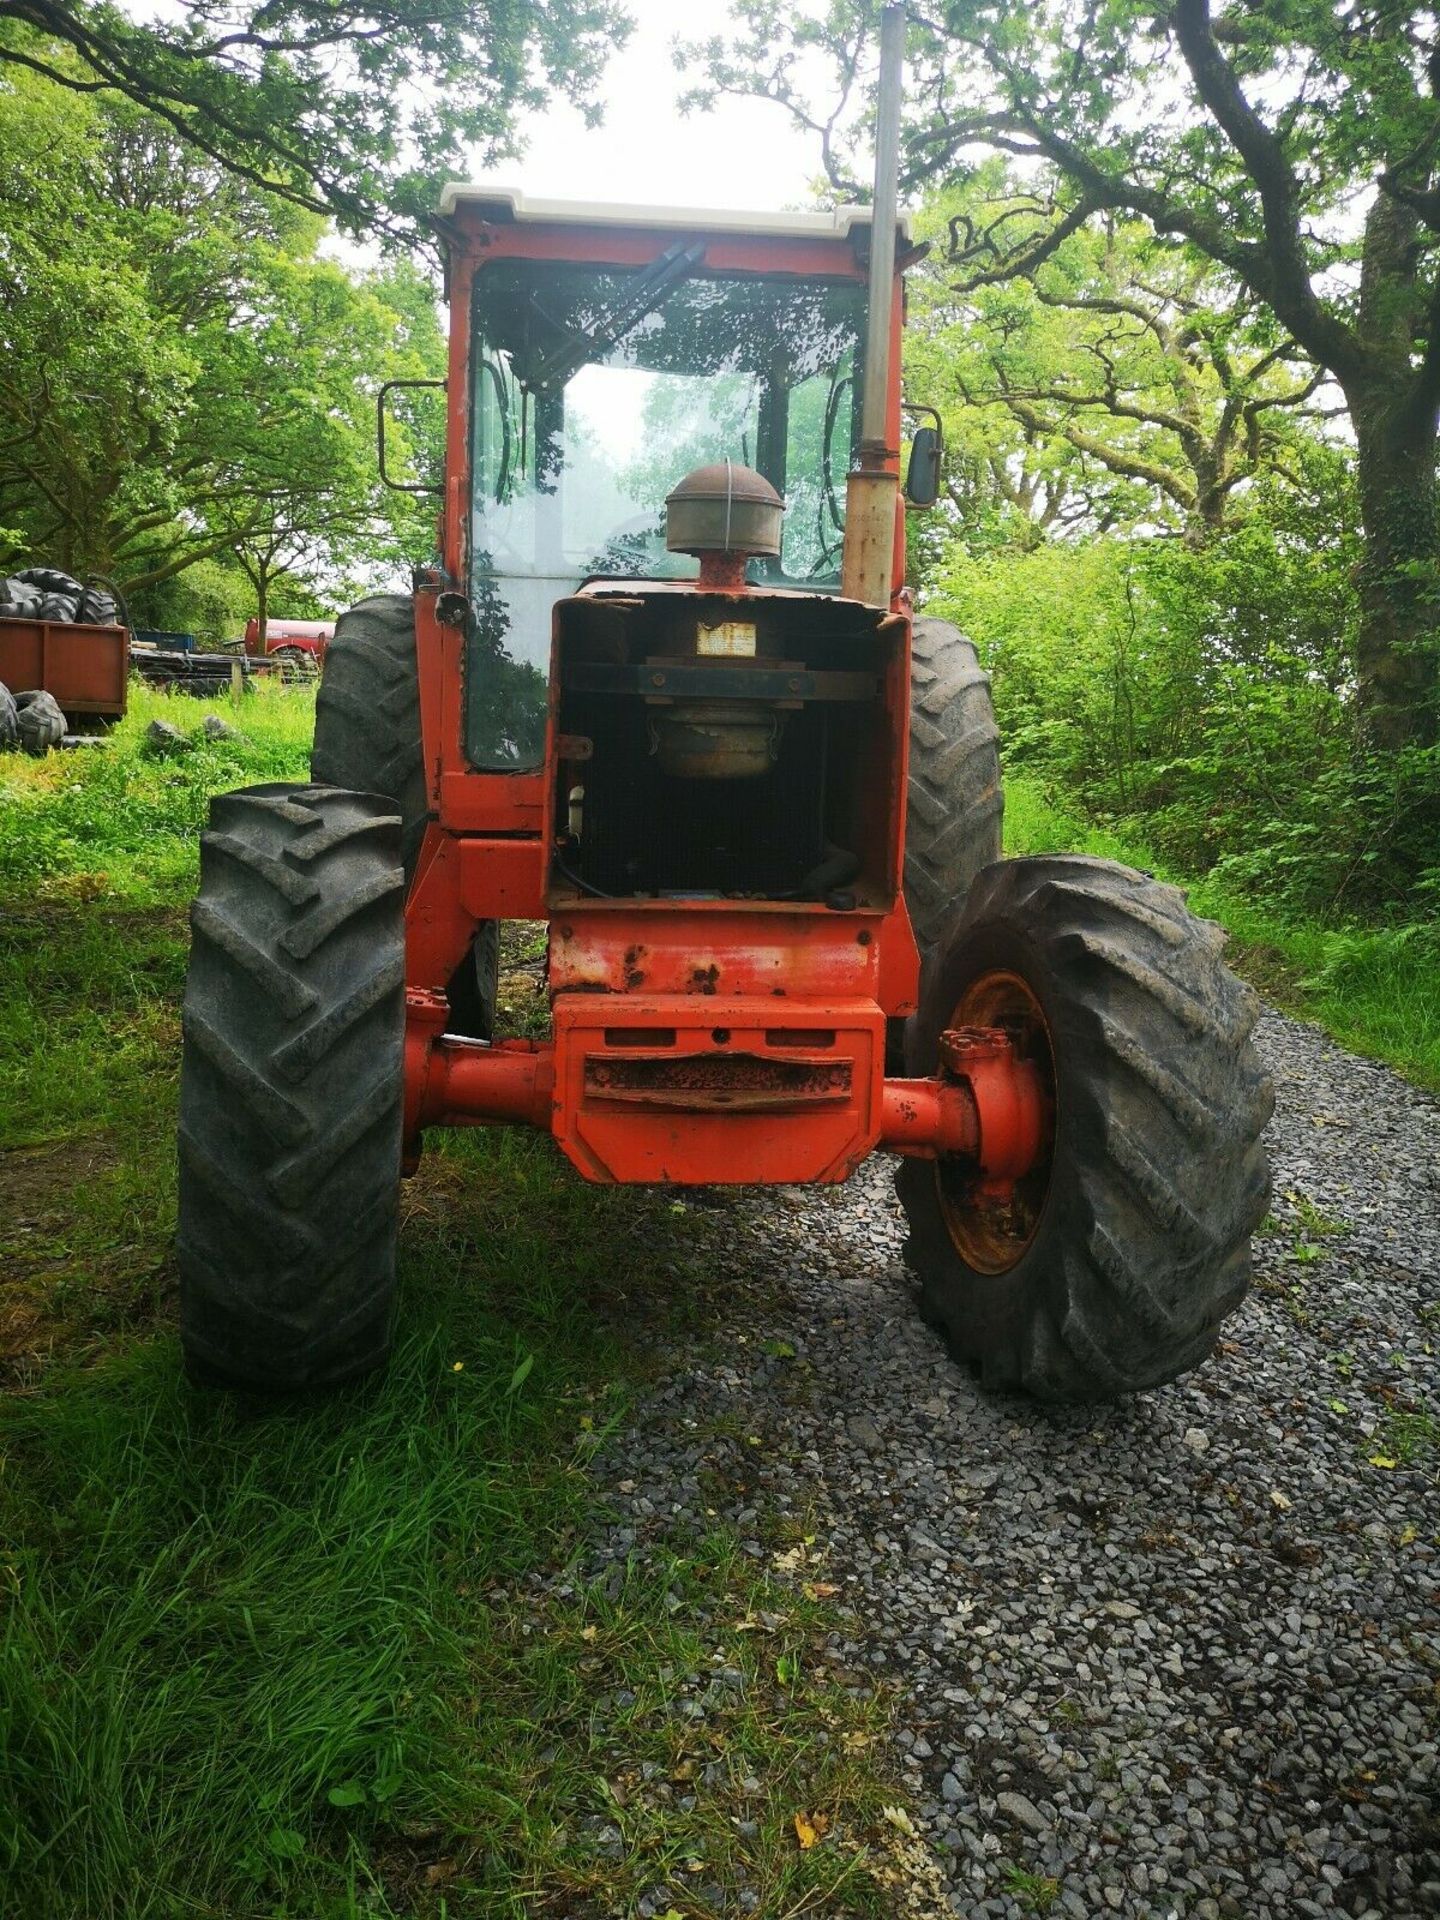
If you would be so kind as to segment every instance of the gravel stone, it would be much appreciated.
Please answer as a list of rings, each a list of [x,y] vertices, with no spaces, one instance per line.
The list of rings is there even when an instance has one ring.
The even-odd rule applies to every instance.
[[[1276,1081],[1272,1213],[1257,1241],[1256,1287],[1206,1365],[1179,1383],[1114,1406],[1049,1408],[981,1392],[917,1317],[889,1164],[877,1157],[843,1187],[687,1193],[695,1267],[717,1278],[691,1333],[670,1339],[661,1381],[595,1458],[597,1485],[634,1487],[558,1580],[613,1581],[722,1523],[777,1577],[833,1585],[840,1616],[827,1664],[860,1692],[882,1688],[909,1743],[878,1763],[906,1782],[954,1913],[1019,1916],[1014,1869],[1058,1880],[1057,1912],[1138,1920],[1284,1920],[1318,1913],[1346,1920],[1430,1920],[1440,1911],[1440,1554],[1436,1545],[1433,1430],[1440,1390],[1440,1104],[1379,1065],[1347,1055],[1312,1028],[1267,1012],[1257,1038]],[[800,1514],[814,1540],[800,1566],[779,1550]]]

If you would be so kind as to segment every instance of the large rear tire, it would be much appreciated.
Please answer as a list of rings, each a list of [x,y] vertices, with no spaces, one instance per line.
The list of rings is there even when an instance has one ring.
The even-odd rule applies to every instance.
[[[407,596],[378,593],[340,616],[326,654],[325,669],[318,692],[310,774],[316,783],[361,792],[377,792],[390,798],[398,808],[404,869],[407,885],[413,874],[429,813],[427,786],[424,773],[413,601]]]
[[[1261,1134],[1274,1104],[1270,1085],[1250,1038],[1259,1003],[1222,963],[1223,931],[1189,914],[1180,891],[1110,862],[1049,855],[998,863],[977,878],[963,918],[931,971],[908,1040],[911,1073],[935,1072],[941,1032],[962,1025],[1003,1026],[1038,1067],[1054,1098],[1054,1124],[1045,1159],[1001,1208],[988,1200],[966,1162],[906,1160],[896,1182],[910,1227],[905,1256],[921,1282],[921,1310],[989,1387],[1020,1388],[1047,1400],[1105,1400],[1170,1381],[1200,1363],[1249,1287],[1251,1234],[1264,1212],[1270,1183]]]
[[[407,887],[412,880],[429,815],[429,800],[424,768],[413,601],[406,596],[384,594],[372,596],[340,617],[328,649],[318,696],[311,770],[315,782],[381,793],[392,799],[400,815],[401,846]],[[479,923],[471,948],[447,983],[452,1031],[488,1041],[494,1034],[498,986],[499,926],[494,921]]]
[[[949,623],[921,616],[913,624],[910,750],[904,896],[923,962],[936,950],[959,918],[972,883],[981,870],[1000,859],[1003,804],[999,747],[988,674],[980,667],[974,644]]]
[[[201,883],[192,912],[192,947],[184,1001],[179,1146],[180,1333],[189,1372],[207,1382],[261,1390],[288,1390],[329,1385],[376,1368],[387,1355],[394,1290],[403,1096],[404,977],[403,896],[398,822],[388,799],[320,787],[269,785],[216,797],[201,845]]]

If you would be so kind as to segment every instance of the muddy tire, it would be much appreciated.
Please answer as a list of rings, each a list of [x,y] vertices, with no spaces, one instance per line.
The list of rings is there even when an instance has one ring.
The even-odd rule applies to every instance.
[[[959,918],[973,880],[982,869],[1000,859],[1003,804],[997,731],[988,676],[980,666],[973,643],[945,621],[921,616],[914,621],[905,887],[906,903],[923,961],[938,947]]]
[[[1249,1287],[1250,1236],[1265,1212],[1270,1182],[1261,1136],[1273,1104],[1271,1087],[1250,1038],[1259,1003],[1222,963],[1223,932],[1189,913],[1180,891],[1113,863],[1076,857],[1048,856],[999,863],[976,880],[964,916],[932,970],[908,1036],[910,1072],[935,1072],[940,1033],[954,1024],[1006,1025],[1041,1069],[1053,1094],[1055,1119],[1046,1162],[1017,1187],[1011,1209],[986,1207],[964,1162],[905,1161],[896,1182],[910,1228],[904,1256],[921,1283],[921,1311],[989,1387],[1022,1389],[1045,1400],[1107,1400],[1170,1381],[1202,1362]]]
[[[180,1331],[188,1371],[207,1383],[278,1392],[329,1385],[377,1368],[387,1354],[394,1287],[402,1123],[404,1010],[403,881],[398,820],[386,798],[313,786],[266,785],[216,797],[201,845],[201,882],[192,913],[192,945],[184,1002],[179,1144]]]

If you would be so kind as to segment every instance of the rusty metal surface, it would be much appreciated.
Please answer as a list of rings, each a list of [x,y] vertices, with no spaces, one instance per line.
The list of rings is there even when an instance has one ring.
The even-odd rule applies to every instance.
[[[767,1183],[844,1180],[872,1149],[879,1134],[885,1019],[873,1001],[844,1001],[819,1009],[786,1005],[783,1048],[770,1043],[773,1009],[761,998],[628,995],[619,1006],[607,998],[570,993],[555,999],[556,1137],[568,1157],[588,1178],[605,1181],[671,1181],[684,1184]],[[794,1042],[813,1035],[811,1048]]]
[[[68,717],[77,714],[118,717],[125,713],[129,664],[129,633],[123,626],[28,620],[0,617],[0,681],[14,693],[42,689],[51,693]]]
[[[878,1144],[882,1150],[915,1157],[974,1156],[979,1148],[980,1122],[973,1094],[967,1085],[933,1078],[927,1079],[886,1079],[883,1090],[881,1136]]]
[[[658,1054],[586,1059],[585,1097],[687,1111],[774,1111],[850,1099],[854,1071],[850,1059],[819,1064],[741,1052]]]
[[[942,1071],[963,1080],[975,1099],[981,1137],[974,1159],[937,1161],[937,1190],[946,1227],[961,1257],[978,1272],[1007,1273],[1020,1262],[1037,1232],[1050,1182],[1057,1098],[1053,1051],[1045,1015],[1028,983],[1017,974],[998,968],[969,982],[939,1043]]]
[[[549,953],[550,982],[556,996],[568,991],[737,997],[754,996],[772,1002],[770,1024],[791,1023],[791,1002],[808,1002],[804,1016],[826,1025],[825,1007],[858,998],[880,1003],[880,950],[883,939],[905,940],[908,924],[895,929],[890,917],[875,910],[839,913],[817,906],[775,902],[656,902],[579,901],[557,913],[552,923]]]

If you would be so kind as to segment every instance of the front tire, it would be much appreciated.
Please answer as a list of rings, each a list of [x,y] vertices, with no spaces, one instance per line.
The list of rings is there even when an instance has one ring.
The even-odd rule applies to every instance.
[[[998,863],[977,879],[964,915],[929,977],[909,1039],[909,1072],[934,1073],[943,1030],[965,1024],[1004,1026],[1037,1064],[1054,1094],[1054,1123],[1047,1158],[1001,1208],[987,1198],[964,1162],[906,1160],[896,1180],[910,1228],[905,1257],[921,1282],[921,1311],[989,1387],[1019,1388],[1046,1400],[1105,1400],[1170,1381],[1202,1362],[1249,1287],[1251,1234],[1265,1211],[1270,1180],[1260,1135],[1273,1107],[1272,1090],[1250,1039],[1259,1003],[1222,963],[1223,931],[1189,914],[1180,891],[1110,862],[1049,855]]]
[[[218,796],[201,843],[201,883],[192,912],[192,947],[184,1001],[179,1146],[180,1333],[188,1370],[207,1383],[274,1391],[327,1386],[374,1369],[387,1357],[394,1290],[402,1125],[404,1008],[403,881],[397,820],[387,799],[315,786],[267,785]]]

